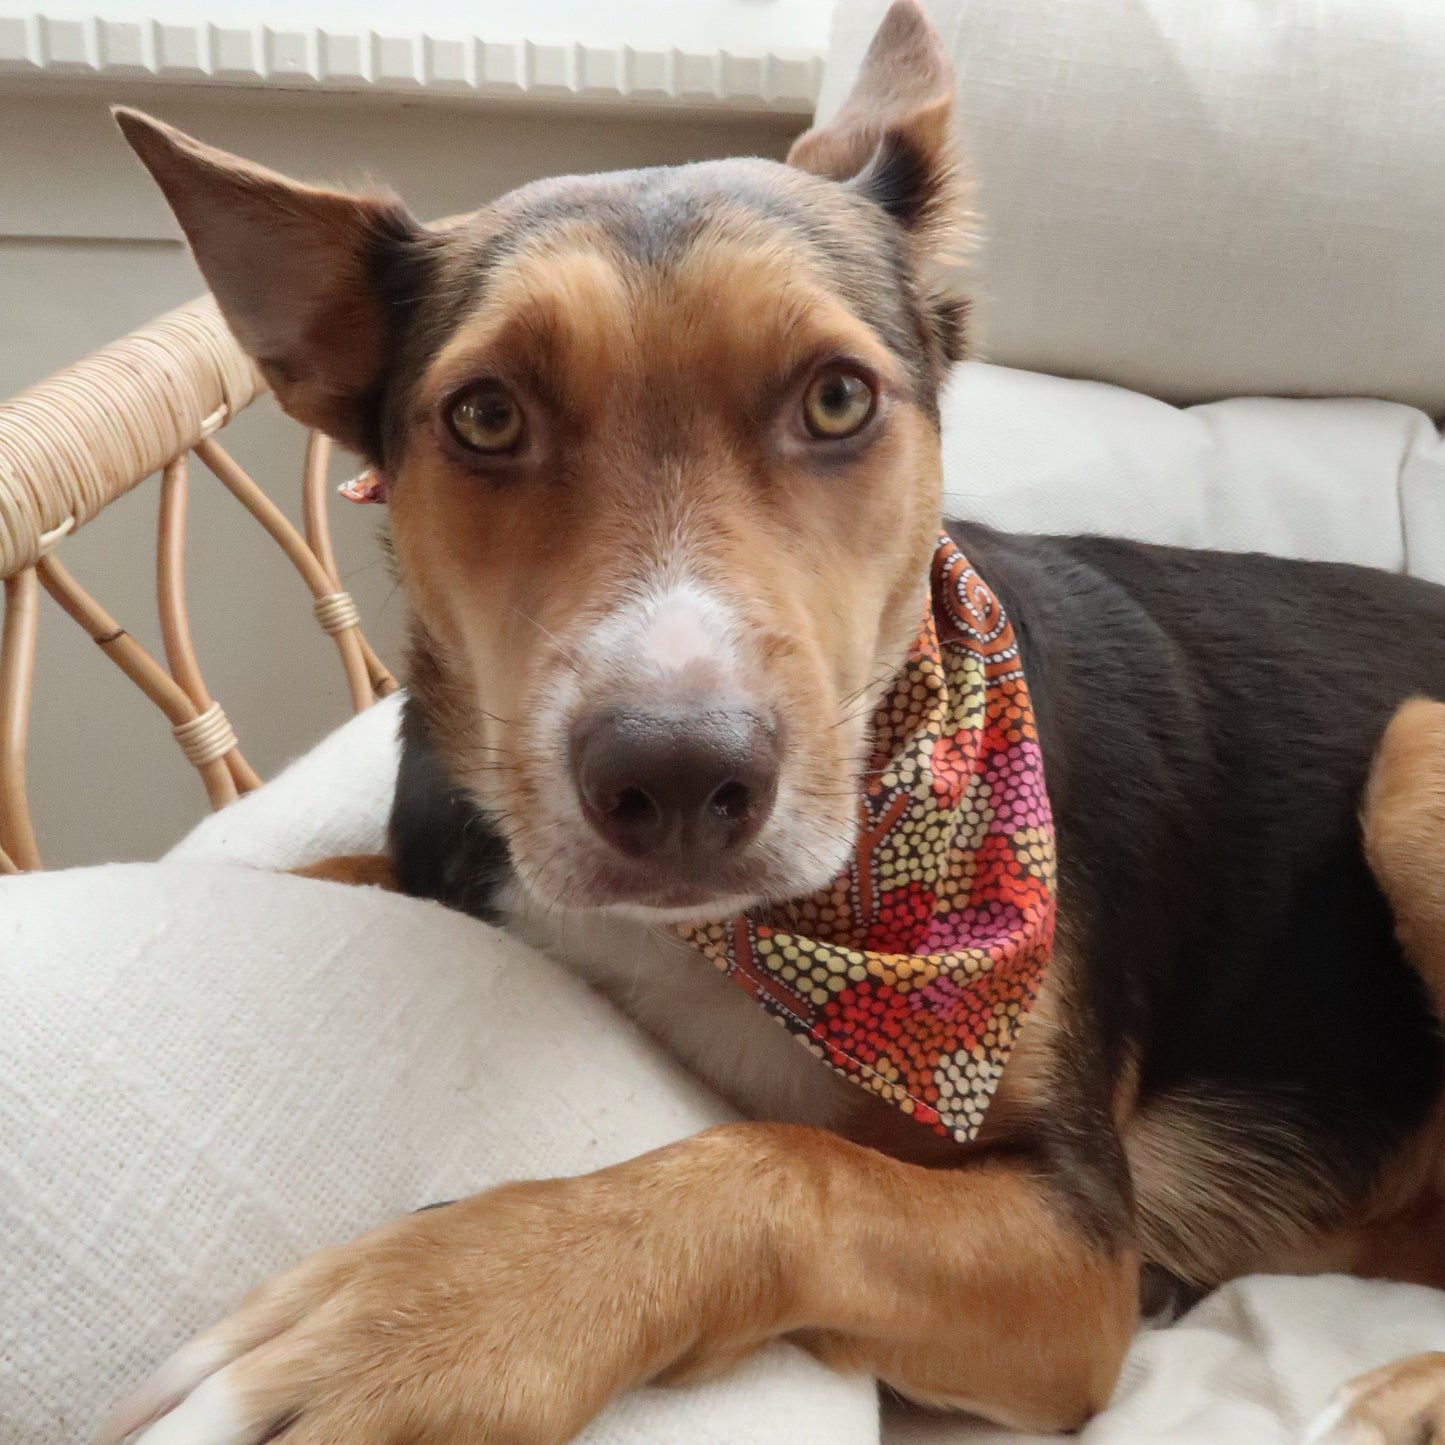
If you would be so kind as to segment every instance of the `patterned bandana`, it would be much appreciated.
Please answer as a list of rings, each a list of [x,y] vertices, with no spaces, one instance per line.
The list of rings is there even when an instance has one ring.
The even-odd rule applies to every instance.
[[[1014,633],[999,601],[948,536],[942,536],[932,564],[930,597],[917,640],[876,715],[854,859],[829,885],[810,897],[753,911],[727,921],[683,927],[684,936],[832,1068],[918,1120],[966,1144],[975,1137],[1026,1013],[1039,990],[1050,956],[1055,920],[1055,845],[1035,722]]]

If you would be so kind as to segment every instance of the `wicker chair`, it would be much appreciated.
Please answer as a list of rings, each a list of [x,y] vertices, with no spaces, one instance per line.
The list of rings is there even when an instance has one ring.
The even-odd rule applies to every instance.
[[[207,689],[191,638],[185,599],[184,557],[189,461],[195,455],[256,519],[294,565],[311,592],[318,625],[335,640],[357,712],[398,686],[363,636],[353,599],[340,585],[327,522],[328,439],[314,432],[306,445],[302,482],[303,530],[299,530],[217,441],[215,435],[265,389],[264,381],[231,335],[211,298],[204,297],[170,313],[0,405],[0,575],[4,588],[4,619],[0,637],[0,873],[38,869],[42,864],[26,793],[26,746],[42,587],[164,714],[184,756],[199,773],[213,810],[261,783],[243,755],[224,711]],[[159,471],[161,488],[155,590],[166,665],[143,648],[68,571],[57,557],[58,544],[116,499]]]

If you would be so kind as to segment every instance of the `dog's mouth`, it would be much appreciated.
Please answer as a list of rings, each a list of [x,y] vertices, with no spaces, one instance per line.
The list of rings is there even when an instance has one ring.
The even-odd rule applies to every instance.
[[[706,922],[734,916],[765,901],[762,889],[746,886],[746,879],[730,884],[693,882],[645,872],[600,876],[592,885],[590,906],[628,915],[640,915],[655,921],[681,924]]]
[[[628,857],[579,816],[560,824],[560,838],[550,846],[535,839],[538,830],[517,820],[507,831],[512,835],[514,860],[522,883],[543,905],[570,910],[602,910],[673,924],[700,923],[725,919],[757,907],[811,894],[835,877],[851,853],[855,823],[852,815],[822,817],[776,815],[754,842],[722,857]]]

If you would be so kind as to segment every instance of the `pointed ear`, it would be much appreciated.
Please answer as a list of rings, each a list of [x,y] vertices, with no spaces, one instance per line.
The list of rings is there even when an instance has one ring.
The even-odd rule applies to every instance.
[[[940,38],[916,0],[893,0],[870,45],[853,88],[834,118],[805,132],[792,146],[787,162],[807,171],[846,183],[873,200],[910,231],[944,228],[963,218],[963,198],[957,181],[952,120],[953,80],[951,64]]]
[[[893,0],[867,51],[854,87],[832,119],[807,131],[794,144],[787,158],[791,165],[842,183],[880,206],[908,235],[922,302],[946,362],[957,360],[965,350],[965,323],[970,309],[964,275],[974,240],[967,190],[959,171],[953,123],[953,71],[941,38],[916,0]]]
[[[188,240],[199,267],[237,339],[260,366],[283,408],[302,423],[322,429],[350,448],[373,457],[378,447],[375,404],[383,378],[389,331],[385,291],[389,277],[420,251],[425,232],[395,197],[351,194],[301,184],[204,144],[138,111],[116,108],[114,116],[125,137],[162,190]]]

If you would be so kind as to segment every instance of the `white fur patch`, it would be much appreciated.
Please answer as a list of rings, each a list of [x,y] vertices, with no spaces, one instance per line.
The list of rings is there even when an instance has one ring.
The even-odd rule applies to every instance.
[[[676,1058],[749,1117],[835,1128],[854,1101],[855,1087],[826,1067],[738,986],[671,930],[609,911],[560,909],[538,902],[514,878],[500,901],[509,930],[541,949],[606,995]]]
[[[100,1442],[116,1441],[125,1437],[162,1411],[178,1403],[193,1389],[225,1363],[226,1356],[218,1345],[208,1339],[189,1343],[166,1360],[146,1382],[116,1407],[98,1433]]]
[[[712,686],[735,682],[737,617],[724,599],[696,579],[668,568],[639,588],[585,638],[577,649],[588,665],[665,683],[670,676],[685,672],[700,672]]]
[[[676,671],[698,662],[720,662],[718,629],[709,626],[710,598],[690,596],[688,591],[679,589],[666,594],[658,600],[654,613],[641,638],[641,651],[647,659],[666,671]]]
[[[1388,1445],[1384,1436],[1375,1426],[1352,1421],[1347,1418],[1350,1409],[1358,1394],[1349,1384],[1337,1390],[1327,1405],[1311,1423],[1300,1438],[1300,1445]]]
[[[233,1383],[228,1370],[206,1379],[175,1409],[142,1435],[138,1445],[248,1445],[260,1435],[263,1423],[247,1422],[242,1416]]]

